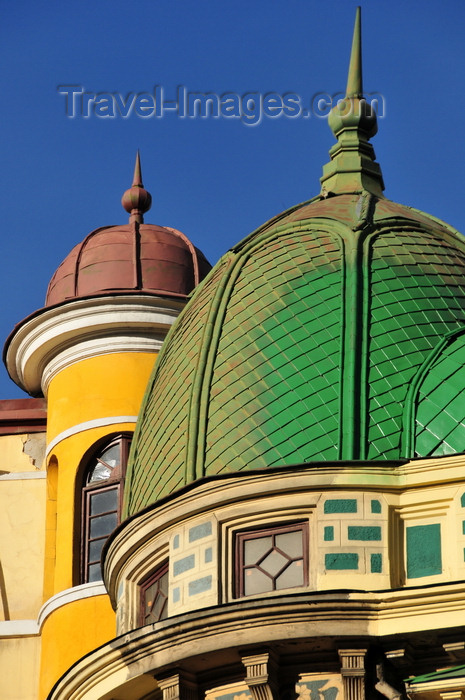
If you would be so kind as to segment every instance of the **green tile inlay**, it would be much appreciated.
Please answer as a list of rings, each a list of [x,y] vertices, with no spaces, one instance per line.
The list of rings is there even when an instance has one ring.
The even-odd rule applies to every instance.
[[[465,507],[465,493],[463,493],[461,497],[461,506],[464,507]]]
[[[330,553],[325,555],[325,568],[328,570],[354,570],[358,569],[358,560],[359,558],[357,553],[346,553],[342,552],[340,553]]]
[[[189,529],[189,542],[193,542],[208,536],[212,535],[212,525],[211,521],[207,521],[209,522],[199,524]]]
[[[381,541],[381,526],[348,526],[348,540],[374,541]]]
[[[435,575],[442,573],[441,544],[441,537],[440,524],[432,524],[428,525],[412,526],[406,528],[407,556],[407,578],[417,578]]]
[[[334,539],[334,527],[332,526],[325,526],[324,529],[324,541],[333,541]]]
[[[371,512],[375,514],[377,514],[381,513],[381,504],[379,500],[374,499],[372,500],[371,501]]]
[[[212,587],[212,577],[211,575],[203,577],[190,582],[188,586],[188,592],[189,596],[195,595],[210,590]]]
[[[382,571],[382,555],[379,553],[372,553],[370,557],[371,574],[372,573],[381,573]]]
[[[195,555],[193,554],[174,562],[173,569],[173,575],[176,576],[195,567]]]
[[[465,536],[465,521],[462,521],[462,534],[464,534]]]
[[[324,508],[324,514],[335,513],[357,513],[357,499],[330,499],[325,501]]]

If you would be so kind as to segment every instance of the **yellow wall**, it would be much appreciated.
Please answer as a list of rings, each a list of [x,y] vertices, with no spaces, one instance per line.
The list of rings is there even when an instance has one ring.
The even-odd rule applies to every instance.
[[[156,353],[114,353],[84,360],[67,367],[51,380],[48,392],[48,412],[47,439],[48,443],[60,433],[81,423],[100,418],[122,415],[138,415],[143,395],[156,358]]]
[[[10,473],[3,476],[0,482],[2,508],[0,510],[0,620],[36,619],[42,600],[46,483],[44,471],[36,468],[31,459],[22,451],[29,435],[14,435],[0,437],[0,471]],[[44,434],[34,436],[39,441]]]
[[[0,473],[5,472],[11,473],[16,472],[21,472],[36,471],[43,466],[41,458],[35,460],[28,452],[35,454],[38,452],[44,452],[45,448],[45,433],[28,434],[4,435],[0,436]],[[35,443],[37,450],[30,450],[31,443]]]
[[[4,700],[37,700],[37,683],[39,666],[40,646],[40,637],[36,637],[25,637],[5,639],[1,639],[0,664],[0,697]]]
[[[111,419],[124,416],[137,416],[149,377],[156,357],[155,353],[114,353],[81,361],[66,368],[52,379],[48,392],[47,444],[53,443],[49,456],[47,482],[47,530],[45,550],[44,602],[57,594],[78,584],[76,573],[78,569],[80,537],[79,519],[80,505],[80,483],[76,479],[78,469],[86,452],[99,440],[111,434],[134,430],[135,422],[111,423]],[[42,644],[39,698],[43,698],[66,669],[90,650],[111,639],[116,635],[115,616],[107,596],[101,595],[66,603],[52,611],[42,626]],[[108,420],[106,425],[89,426],[88,421]]]
[[[107,595],[100,595],[76,601],[63,606],[55,610],[44,622],[41,633],[42,637],[42,657],[39,696],[40,700],[45,698],[58,678],[79,658],[93,649],[110,640],[115,636],[115,626],[114,615]]]
[[[24,635],[24,626],[32,626],[36,620],[42,603],[43,588],[46,481],[41,456],[45,442],[45,433],[0,436],[0,471],[3,475],[0,481],[1,506],[0,511],[0,692],[1,700],[35,700],[37,693],[40,647],[40,636],[12,636],[10,622],[19,624],[18,633]],[[33,458],[27,453],[33,442]],[[2,632],[6,627],[9,632]]]
[[[53,447],[51,457],[58,465],[56,471],[50,469],[48,479],[48,490],[50,498],[47,511],[48,528],[46,545],[47,563],[45,574],[45,599],[76,584],[73,578],[73,550],[78,544],[79,533],[75,533],[76,472],[85,453],[100,439],[112,433],[135,430],[135,423],[118,423],[79,430],[80,425],[89,421],[121,416],[136,416],[156,357],[155,353],[115,353],[85,360],[70,366],[53,378],[48,391],[48,419],[47,442],[76,427],[79,431],[61,440]],[[56,517],[56,531],[53,525]],[[56,504],[53,499],[56,492]]]

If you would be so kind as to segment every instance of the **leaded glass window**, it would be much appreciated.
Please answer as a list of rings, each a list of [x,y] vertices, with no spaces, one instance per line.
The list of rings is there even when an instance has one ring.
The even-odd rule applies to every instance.
[[[141,587],[141,624],[144,625],[156,622],[167,617],[168,609],[168,562],[166,561],[153,573]]]
[[[236,537],[236,596],[240,597],[304,586],[308,584],[308,529],[306,523],[294,523],[270,528],[238,533]]]

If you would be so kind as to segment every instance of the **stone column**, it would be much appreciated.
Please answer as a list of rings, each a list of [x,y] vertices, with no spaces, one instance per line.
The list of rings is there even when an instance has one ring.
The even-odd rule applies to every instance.
[[[279,700],[277,676],[278,664],[276,656],[271,652],[265,652],[248,656],[242,656],[242,662],[246,669],[247,673],[245,681],[251,693],[253,700]]]
[[[165,676],[157,676],[156,678],[158,685],[162,692],[163,700],[198,700],[198,688],[193,675],[181,670]]]
[[[341,664],[341,675],[343,680],[344,694],[345,700],[365,700],[365,657],[367,650],[365,647],[364,649],[342,649],[338,650]]]

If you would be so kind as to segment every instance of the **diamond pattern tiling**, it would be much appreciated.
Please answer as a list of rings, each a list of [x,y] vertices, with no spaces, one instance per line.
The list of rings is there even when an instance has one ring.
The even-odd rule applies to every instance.
[[[465,321],[465,256],[442,241],[437,241],[432,234],[399,231],[384,233],[374,241],[371,283],[371,314],[369,350],[369,433],[368,458],[402,456],[399,451],[402,426],[402,417],[408,385],[432,349],[446,333],[460,327]],[[380,403],[389,411],[390,420],[379,423],[376,407]],[[380,430],[373,429],[378,423]]]
[[[193,370],[198,361],[203,332],[212,296],[212,292],[223,273],[223,265],[219,265],[207,279],[187,310],[176,322],[176,331],[171,333],[171,342],[165,342],[147,389],[147,401],[137,430],[142,437],[135,440],[134,454],[128,467],[125,490],[125,513],[134,512],[164,494],[181,485],[185,478],[185,451],[192,381],[195,377]]]
[[[265,245],[244,265],[228,305],[212,378],[206,458],[206,473],[300,462],[317,458],[333,459],[337,456],[338,396],[333,384],[338,384],[339,368],[341,289],[339,254],[336,246],[329,237],[319,234],[301,233],[283,236],[279,243],[281,271],[276,275],[275,249]],[[242,363],[233,368],[226,366],[222,359],[222,354],[232,336]],[[232,423],[246,428],[245,432],[236,431],[234,448],[229,440],[224,438],[222,424],[225,414],[231,418]],[[250,388],[249,393],[235,391],[235,387],[243,379]],[[217,387],[226,384],[231,392],[218,391]],[[254,296],[249,293],[250,279],[254,288]],[[336,373],[325,382],[324,376]],[[240,318],[236,312],[237,308],[241,309]]]
[[[417,401],[415,447],[415,453],[419,456],[432,456],[465,451],[465,335],[460,335],[446,347],[430,368],[419,388]]]

